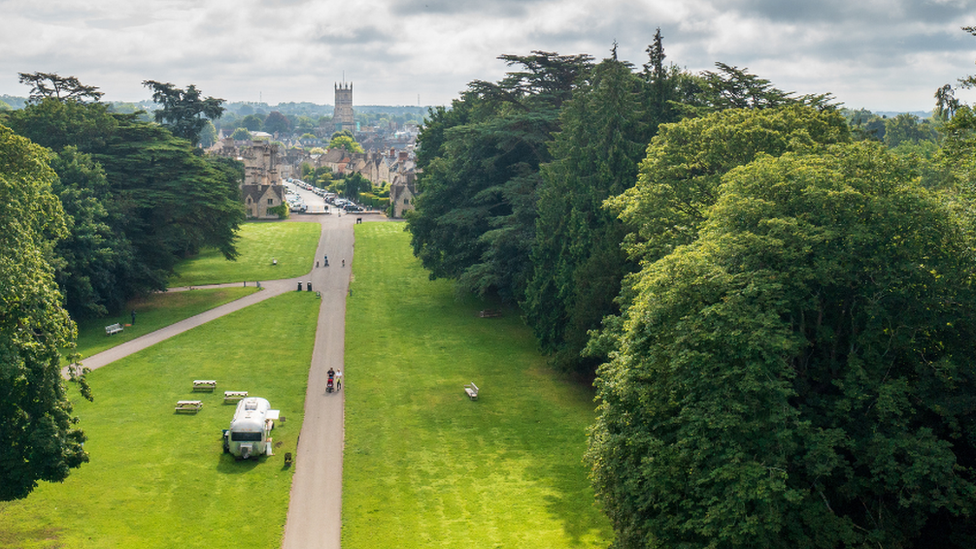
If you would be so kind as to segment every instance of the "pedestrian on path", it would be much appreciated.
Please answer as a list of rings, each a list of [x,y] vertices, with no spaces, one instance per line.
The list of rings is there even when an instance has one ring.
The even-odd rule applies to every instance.
[[[336,390],[340,390],[342,386],[342,379],[343,375],[341,369],[340,370],[336,370],[335,374],[336,386]]]

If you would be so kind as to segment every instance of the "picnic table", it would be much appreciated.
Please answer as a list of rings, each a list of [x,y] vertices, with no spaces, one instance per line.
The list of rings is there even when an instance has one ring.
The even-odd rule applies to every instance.
[[[203,404],[202,401],[196,400],[181,400],[177,402],[175,409],[176,412],[187,412],[196,413],[201,409]]]
[[[248,391],[224,391],[224,403],[235,402],[247,397],[248,395]]]
[[[193,380],[193,391],[214,391],[216,387],[216,380]]]

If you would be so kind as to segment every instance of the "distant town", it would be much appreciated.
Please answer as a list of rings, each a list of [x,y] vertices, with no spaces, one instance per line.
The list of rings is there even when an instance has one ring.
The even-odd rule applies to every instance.
[[[287,199],[283,181],[326,172],[334,179],[344,179],[358,173],[383,195],[372,206],[380,206],[394,217],[402,217],[404,211],[412,209],[416,172],[414,148],[428,107],[414,106],[353,106],[353,83],[336,83],[334,105],[289,102],[272,105],[261,102],[240,102],[224,103],[225,113],[201,133],[200,145],[210,154],[242,160],[245,167],[245,176],[241,187],[245,210],[250,219],[276,219]],[[145,120],[150,121],[159,105],[150,100],[135,102],[107,102],[115,113],[144,113]],[[350,135],[363,151],[328,147],[336,131]],[[27,98],[4,95],[0,97],[0,109],[23,109],[27,104]]]

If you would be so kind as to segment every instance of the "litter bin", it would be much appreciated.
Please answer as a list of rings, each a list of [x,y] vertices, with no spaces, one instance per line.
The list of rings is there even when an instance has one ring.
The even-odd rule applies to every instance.
[[[311,281],[308,281],[306,284],[306,290],[308,291],[312,291],[312,285]]]
[[[302,281],[298,281],[297,286],[297,291],[302,291],[302,287],[303,285]]]

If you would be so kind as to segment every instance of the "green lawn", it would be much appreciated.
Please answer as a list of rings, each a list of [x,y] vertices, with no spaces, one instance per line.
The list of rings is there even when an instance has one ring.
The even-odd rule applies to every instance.
[[[237,288],[206,289],[177,292],[157,293],[144,298],[137,298],[130,301],[125,311],[116,316],[78,321],[77,351],[84,357],[88,357],[151,332],[258,291],[255,286]],[[131,324],[131,310],[137,311],[135,325],[125,327],[123,332],[107,337],[104,327],[114,323]]]
[[[585,431],[595,418],[593,392],[548,371],[530,332],[512,310],[500,318],[479,318],[476,313],[485,306],[473,300],[457,300],[449,282],[431,282],[412,255],[401,223],[371,223],[356,226],[355,278],[347,307],[346,350],[346,442],[344,462],[342,543],[344,549],[512,547],[537,548],[606,547],[612,539],[611,525],[596,506],[581,457],[585,449]],[[479,401],[470,401],[461,388],[473,380],[482,390]]]
[[[237,245],[240,255],[235,261],[227,261],[217,250],[207,250],[177,266],[176,273],[170,281],[169,287],[192,286],[209,284],[294,278],[310,272],[314,268],[315,255],[321,232],[321,224],[312,222],[254,222],[242,224]],[[272,260],[277,260],[277,266],[272,265]]]
[[[320,301],[310,292],[291,292],[233,313],[88,374],[95,398],[94,404],[82,400],[73,389],[76,411],[89,438],[86,447],[92,461],[75,470],[63,484],[42,483],[28,499],[0,504],[0,547],[9,548],[201,548],[280,547],[293,470],[283,467],[283,453],[294,452],[303,414],[304,397]],[[229,425],[235,406],[222,404],[223,390],[248,390],[253,395],[265,397],[287,419],[274,429],[277,456],[241,463],[222,453],[221,430]],[[174,404],[181,399],[203,399],[203,410],[196,415],[174,414]],[[191,393],[193,379],[217,379],[218,387],[215,393]]]

